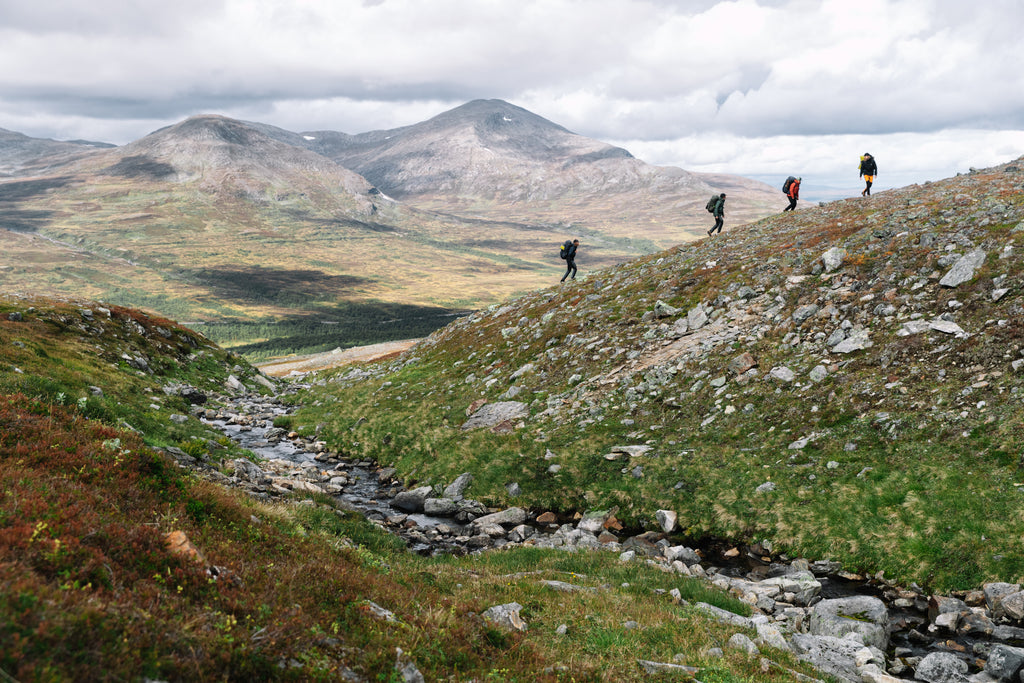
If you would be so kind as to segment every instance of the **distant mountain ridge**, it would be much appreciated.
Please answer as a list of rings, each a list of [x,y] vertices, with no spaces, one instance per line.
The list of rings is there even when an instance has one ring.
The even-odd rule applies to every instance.
[[[584,241],[579,264],[588,272],[702,236],[709,218],[702,208],[710,192],[729,192],[726,229],[776,210],[778,192],[764,184],[733,176],[708,176],[646,164],[622,148],[581,136],[526,110],[499,100],[476,100],[410,127],[352,135],[328,131],[296,133],[273,126],[214,115],[196,115],[122,146],[44,141],[13,133],[0,137],[0,166],[10,177],[0,183],[0,228],[5,248],[0,256],[0,279],[4,287],[51,295],[73,294],[125,305],[149,307],[168,317],[193,321],[252,320],[348,319],[349,305],[428,307],[420,318],[484,306],[543,285],[563,268],[555,246],[571,235]],[[362,341],[388,341],[395,332],[381,330],[381,337]]]

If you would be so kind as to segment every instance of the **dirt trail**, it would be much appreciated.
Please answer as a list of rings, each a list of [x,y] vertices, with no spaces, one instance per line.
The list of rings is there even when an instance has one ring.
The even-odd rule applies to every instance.
[[[410,348],[421,340],[412,339],[341,349],[315,354],[274,359],[255,364],[267,375],[281,377],[294,373],[304,373],[332,368],[358,362],[369,362],[400,353]]]

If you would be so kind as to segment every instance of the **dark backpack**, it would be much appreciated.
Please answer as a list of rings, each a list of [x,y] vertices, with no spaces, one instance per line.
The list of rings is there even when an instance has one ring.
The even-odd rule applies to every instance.
[[[712,195],[711,199],[710,199],[706,205],[706,210],[710,213],[714,214],[717,203],[719,200],[719,195]]]
[[[564,260],[567,259],[573,244],[571,240],[566,240],[563,244],[560,249],[560,258]]]
[[[788,194],[790,187],[796,180],[796,178],[792,176],[787,178],[782,187],[782,191]]]

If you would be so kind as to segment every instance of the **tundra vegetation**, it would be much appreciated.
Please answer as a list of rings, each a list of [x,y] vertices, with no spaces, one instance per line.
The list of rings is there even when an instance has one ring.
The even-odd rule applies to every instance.
[[[406,551],[402,542],[324,496],[299,495],[273,503],[256,500],[179,465],[167,452],[176,448],[213,465],[247,454],[197,419],[189,405],[201,392],[213,406],[231,377],[260,388],[259,374],[245,361],[173,322],[128,309],[86,302],[6,297],[0,299],[0,643],[0,677],[21,681],[106,680],[402,680],[395,663],[413,662],[427,680],[578,681],[666,679],[643,672],[637,660],[671,661],[677,655],[702,670],[702,680],[724,683],[764,680],[760,660],[727,648],[721,657],[711,655],[734,631],[669,598],[671,588],[684,600],[708,602],[744,614],[749,608],[708,584],[664,573],[642,563],[621,564],[614,554],[524,549],[465,557],[424,558]],[[514,601],[520,603],[528,631],[505,631],[480,618],[486,608]],[[811,672],[787,653],[777,652],[771,680],[796,680],[790,669]],[[542,580],[564,581],[588,590],[564,594],[543,586]]]

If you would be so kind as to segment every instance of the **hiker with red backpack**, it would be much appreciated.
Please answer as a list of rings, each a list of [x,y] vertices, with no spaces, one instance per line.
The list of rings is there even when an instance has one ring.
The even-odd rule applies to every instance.
[[[798,177],[789,176],[783,186],[783,191],[789,199],[790,203],[783,211],[790,211],[795,209],[799,198],[799,189],[802,178]]]

